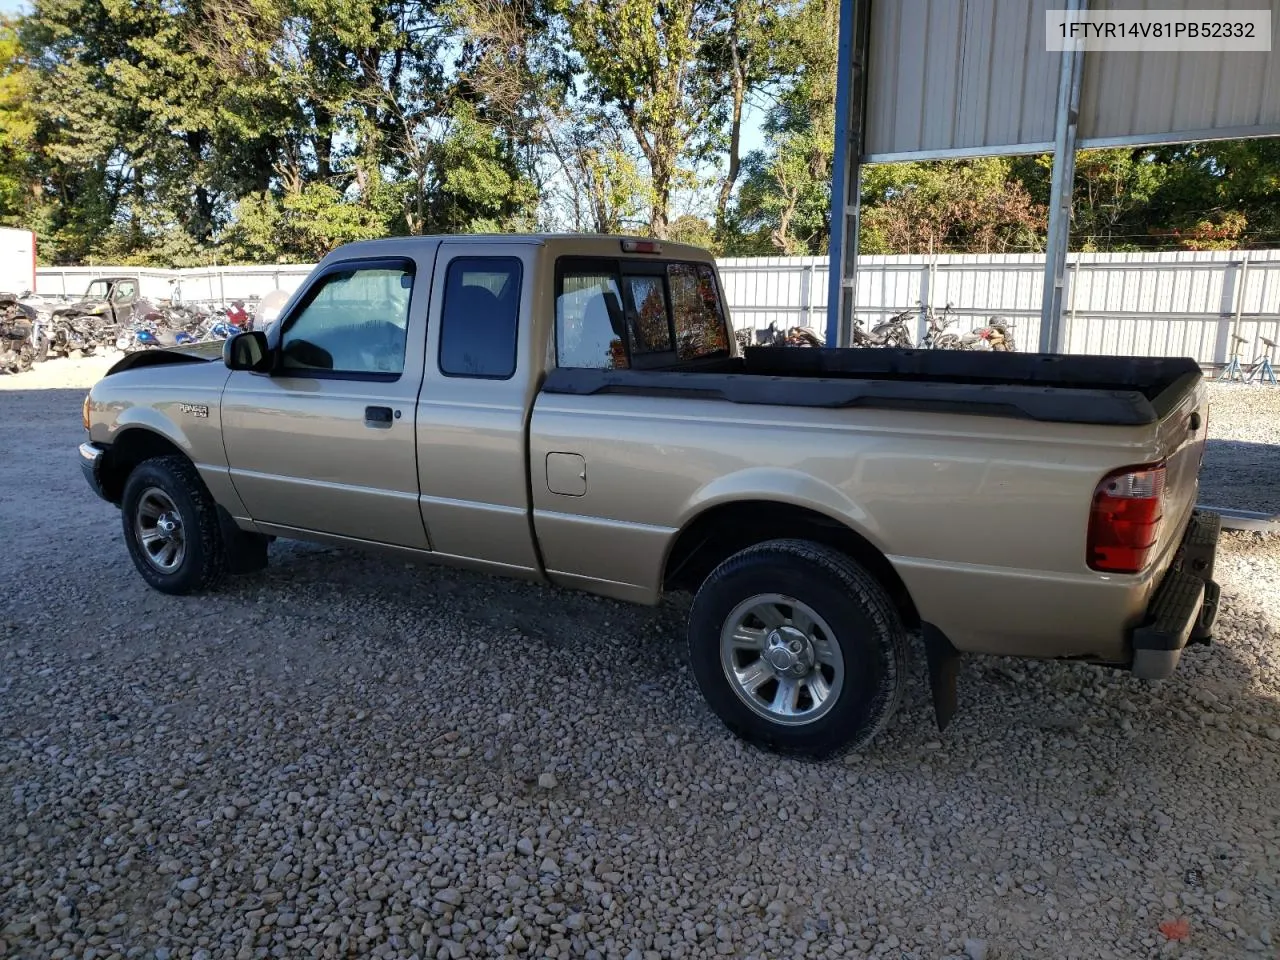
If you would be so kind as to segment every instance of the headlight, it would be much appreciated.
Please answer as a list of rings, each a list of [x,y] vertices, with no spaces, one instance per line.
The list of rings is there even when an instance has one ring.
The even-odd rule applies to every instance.
[[[86,394],[82,406],[82,416],[83,426],[87,433],[90,429],[90,408],[91,398],[90,394]]]

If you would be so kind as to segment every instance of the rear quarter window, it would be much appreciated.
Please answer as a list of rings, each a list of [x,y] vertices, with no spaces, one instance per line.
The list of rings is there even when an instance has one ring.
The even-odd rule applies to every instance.
[[[712,268],[705,264],[671,263],[668,268],[668,280],[670,288],[678,359],[682,360],[702,357],[729,350],[726,320]]]
[[[556,340],[558,366],[566,368],[623,369],[645,360],[646,366],[725,355],[730,351],[727,318],[712,265],[704,263],[640,260],[593,260],[579,264],[570,261],[561,265],[557,287]]]

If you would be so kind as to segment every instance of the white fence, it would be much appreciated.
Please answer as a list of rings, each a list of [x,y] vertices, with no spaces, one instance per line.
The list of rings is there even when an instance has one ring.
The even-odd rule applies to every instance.
[[[1133,254],[1071,254],[1067,269],[1065,351],[1075,353],[1190,356],[1205,364],[1227,362],[1233,351],[1233,335],[1243,338],[1242,354],[1248,359],[1265,349],[1261,337],[1280,343],[1280,250]],[[866,326],[921,303],[941,308],[950,303],[964,330],[996,314],[1011,320],[1020,349],[1036,349],[1044,262],[1042,255],[1000,255],[860,257],[856,307],[859,321]],[[825,258],[729,258],[718,264],[737,327],[808,325],[822,331],[826,321],[828,266]],[[168,270],[104,267],[39,268],[38,291],[47,296],[79,296],[93,277],[123,274],[141,277],[144,297],[213,302],[258,298],[277,288],[292,292],[312,269],[310,265],[267,265]],[[924,319],[919,316],[914,334],[923,336]]]
[[[1280,250],[1069,255],[1064,330],[1066,352],[1119,355],[1188,355],[1205,364],[1226,362],[1232,354],[1233,336],[1243,337],[1246,360],[1264,349],[1261,337],[1280,343]],[[955,329],[968,329],[996,314],[1011,319],[1020,349],[1035,349],[1038,342],[1044,259],[1042,255],[982,255],[862,257],[859,261],[856,313],[864,327],[922,303],[940,309],[950,303],[961,322]],[[719,266],[738,325],[759,328],[769,324],[825,327],[829,268],[825,258],[741,258],[721,260]],[[924,318],[919,315],[914,332],[918,340],[924,333]]]

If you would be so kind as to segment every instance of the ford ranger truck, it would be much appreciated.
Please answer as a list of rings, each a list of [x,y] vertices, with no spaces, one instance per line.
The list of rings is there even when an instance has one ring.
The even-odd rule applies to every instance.
[[[329,253],[294,294],[269,332],[244,332],[224,342],[126,356],[86,396],[80,462],[91,489],[120,509],[126,547],[140,575],[156,590],[182,595],[211,589],[223,575],[261,570],[276,537],[372,549],[654,605],[669,591],[693,592],[687,635],[689,664],[707,704],[740,737],[778,751],[821,757],[869,743],[903,697],[909,644],[923,649],[941,728],[955,712],[957,659],[964,653],[1088,661],[1153,679],[1171,676],[1187,643],[1209,640],[1220,593],[1212,578],[1220,518],[1194,509],[1206,431],[1206,390],[1198,365],[1186,359],[737,346],[712,255],[695,247],[635,238],[592,236],[445,236],[356,242]]]

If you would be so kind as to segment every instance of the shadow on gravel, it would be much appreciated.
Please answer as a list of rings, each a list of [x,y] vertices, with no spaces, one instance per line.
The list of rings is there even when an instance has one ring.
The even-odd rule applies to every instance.
[[[1280,513],[1280,445],[1210,438],[1207,442],[1201,477],[1201,500],[1208,505],[1229,508],[1274,513]]]
[[[338,605],[336,623],[345,620],[354,593],[372,626],[367,636],[387,656],[432,641],[425,636],[444,617],[444,626],[486,634],[494,661],[534,646],[586,665],[595,660],[618,668],[611,684],[614,710],[639,718],[653,710],[652,691],[662,687],[670,718],[698,714],[699,736],[727,737],[701,700],[685,665],[685,618],[690,597],[676,594],[656,609],[630,605],[567,590],[344,550],[297,543],[273,546],[271,567],[252,583],[233,578],[223,594],[255,592],[275,613],[313,621],[324,635],[332,634],[336,611],[314,601],[325,594]],[[1084,664],[991,657],[967,657],[960,681],[960,708],[952,725],[941,737],[936,729],[921,650],[913,644],[909,690],[888,738],[870,751],[885,760],[906,760],[901,749],[935,751],[939,740],[1101,737],[1116,747],[1127,765],[1175,770],[1188,758],[1187,723],[1196,728],[1196,748],[1232,752],[1236,730],[1218,730],[1216,720],[1224,714],[1243,714],[1259,737],[1280,729],[1280,701],[1260,686],[1259,665],[1241,654],[1231,642],[1188,647],[1176,676],[1160,683],[1135,680],[1122,671]],[[1268,622],[1239,607],[1229,584],[1219,625],[1233,633],[1246,628],[1269,643],[1274,637]],[[553,667],[527,662],[535,684],[537,674]],[[999,747],[989,757],[999,760]]]

